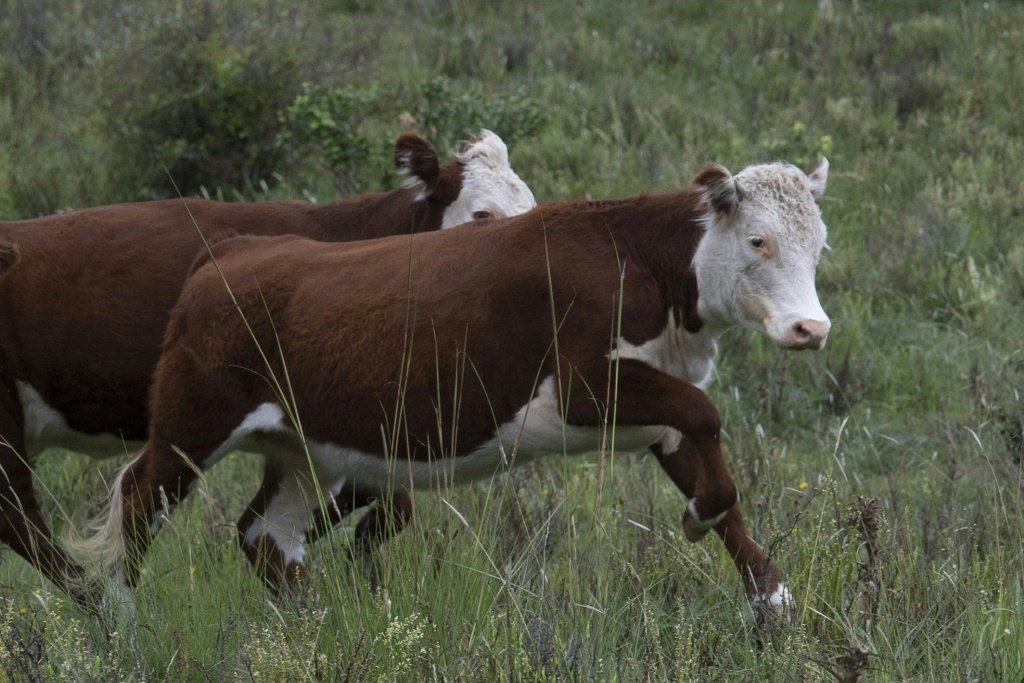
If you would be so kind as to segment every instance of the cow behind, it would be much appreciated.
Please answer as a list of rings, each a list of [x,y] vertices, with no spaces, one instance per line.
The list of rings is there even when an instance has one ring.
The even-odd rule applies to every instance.
[[[791,600],[779,573],[743,527],[736,490],[720,449],[720,415],[701,388],[709,379],[721,333],[737,324],[765,333],[784,349],[820,348],[830,327],[816,296],[813,274],[826,237],[817,204],[825,185],[827,165],[808,176],[790,165],[774,164],[746,169],[735,177],[719,166],[707,167],[690,190],[662,196],[546,205],[491,230],[481,225],[416,237],[323,248],[300,238],[240,238],[219,244],[219,270],[205,265],[190,279],[174,312],[154,381],[149,441],[115,482],[109,513],[83,549],[133,581],[158,517],[193,485],[198,474],[248,438],[262,442],[277,476],[259,491],[238,523],[240,545],[271,587],[278,590],[304,575],[304,546],[323,530],[313,521],[378,501],[356,527],[355,545],[368,551],[400,528],[410,515],[409,490],[488,476],[511,464],[552,452],[576,454],[596,451],[614,423],[616,451],[654,450],[663,469],[689,499],[682,527],[692,541],[715,529],[732,557],[754,605],[780,608]],[[285,402],[265,378],[285,376],[293,393]],[[328,509],[308,511],[307,502],[324,500]]]
[[[235,234],[294,234],[330,243],[434,231],[467,221],[520,214],[536,205],[531,191],[512,170],[505,145],[496,134],[485,130],[464,145],[453,161],[441,165],[430,142],[415,134],[402,134],[395,144],[394,161],[409,187],[314,206],[305,202],[230,203],[193,199],[159,201],[92,208],[31,220],[0,223],[0,243],[11,245],[0,254],[0,269],[7,268],[0,291],[0,471],[0,538],[60,586],[75,591],[71,584],[82,574],[53,541],[35,496],[30,465],[38,453],[53,445],[96,456],[125,455],[131,442],[144,440],[147,427],[147,394],[168,316],[202,243],[197,228],[213,242]],[[20,253],[17,268],[10,267]]]

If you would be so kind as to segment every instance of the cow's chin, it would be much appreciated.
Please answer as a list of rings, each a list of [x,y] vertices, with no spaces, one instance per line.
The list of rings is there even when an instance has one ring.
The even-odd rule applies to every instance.
[[[807,350],[818,351],[824,348],[827,342],[827,336],[818,340],[801,341],[781,340],[773,340],[779,347],[788,350],[796,351]]]

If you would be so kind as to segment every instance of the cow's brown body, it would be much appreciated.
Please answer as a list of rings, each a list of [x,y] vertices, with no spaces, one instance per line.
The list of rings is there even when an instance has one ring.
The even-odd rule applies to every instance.
[[[529,216],[492,227],[507,234],[491,235],[492,226],[468,226],[423,240],[379,240],[335,249],[293,237],[230,240],[215,247],[218,263],[265,349],[273,352],[279,335],[306,437],[376,454],[381,449],[381,423],[393,418],[381,409],[396,406],[400,386],[406,397],[401,426],[401,453],[419,461],[438,457],[438,439],[448,438],[456,448],[443,456],[467,454],[479,446],[532,398],[538,378],[556,374],[560,362],[567,382],[577,375],[604,401],[620,279],[615,247],[625,272],[622,336],[637,345],[660,334],[666,327],[670,310],[689,311],[692,331],[698,331],[694,277],[682,267],[672,273],[657,273],[657,260],[688,265],[701,233],[693,227],[696,207],[692,196],[669,195],[602,204],[572,203],[546,206]],[[189,281],[168,332],[155,385],[151,436],[198,454],[220,444],[245,416],[262,403],[276,401],[271,384],[241,368],[262,369],[262,359],[215,268],[206,265]],[[584,423],[600,416],[581,385],[574,392],[569,421]],[[553,273],[554,314],[559,320],[559,359],[555,353],[548,269]],[[195,427],[208,424],[207,405],[220,405],[221,430]],[[452,405],[458,393],[458,425],[451,425],[452,411],[443,411],[441,426],[433,404]],[[475,369],[472,377],[455,382],[464,363]],[[262,310],[266,301],[272,320]]]
[[[277,479],[260,491],[238,525],[242,546],[273,587],[302,574],[302,544],[316,535],[315,514],[297,524],[297,506],[322,498],[334,517],[378,497],[374,518],[357,526],[356,543],[370,548],[408,519],[406,491],[435,481],[487,476],[515,459],[553,452],[580,453],[597,450],[609,424],[616,423],[618,450],[654,450],[666,473],[690,499],[683,527],[694,541],[713,527],[726,543],[753,600],[780,606],[788,595],[770,561],[746,533],[719,444],[719,412],[698,385],[706,382],[723,322],[717,315],[710,330],[699,313],[695,255],[717,210],[724,222],[743,215],[731,175],[714,167],[698,177],[699,187],[679,193],[606,202],[573,202],[544,206],[494,227],[467,225],[453,231],[323,248],[299,238],[237,238],[216,246],[217,266],[203,265],[190,279],[171,319],[153,386],[148,444],[119,477],[104,530],[85,546],[134,578],[160,502],[174,504],[194,481],[197,468],[209,467],[244,435],[273,445],[270,461]],[[805,175],[784,169],[781,181],[766,181],[765,197],[795,193],[794,203],[816,217],[805,222],[807,252],[814,261],[825,237]],[[820,347],[825,337],[805,338],[805,328],[827,329],[827,322],[793,324],[793,348]],[[663,342],[676,350],[662,355]]]
[[[73,592],[81,571],[52,540],[34,495],[30,465],[37,452],[53,444],[100,456],[126,453],[125,441],[145,439],[148,424],[147,393],[168,317],[194,261],[204,250],[199,230],[211,243],[235,234],[264,235],[293,234],[330,243],[439,230],[448,208],[461,194],[465,158],[440,166],[432,145],[420,136],[405,134],[396,142],[395,157],[397,168],[410,177],[410,186],[385,193],[369,194],[321,206],[300,202],[238,204],[192,199],[105,206],[31,220],[0,223],[0,239],[17,247],[18,263],[6,269],[0,289],[0,462],[0,539],[34,564],[50,579]],[[505,147],[495,135],[486,133],[487,152]]]

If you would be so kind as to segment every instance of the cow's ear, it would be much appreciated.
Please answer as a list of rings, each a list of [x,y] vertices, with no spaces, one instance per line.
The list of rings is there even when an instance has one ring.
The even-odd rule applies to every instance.
[[[0,277],[16,264],[19,259],[19,253],[17,248],[12,244],[4,243],[0,243]]]
[[[830,164],[827,158],[823,157],[818,167],[807,176],[811,193],[816,202],[820,203],[824,195],[827,181]]]
[[[738,205],[741,198],[741,192],[735,179],[725,167],[717,164],[707,164],[694,179],[694,184],[703,191],[704,201],[718,213],[727,215],[732,213]]]
[[[394,162],[396,170],[400,175],[405,176],[403,187],[417,191],[417,199],[422,199],[432,193],[439,179],[440,167],[436,151],[431,143],[420,135],[413,133],[403,133],[396,141],[394,153]]]

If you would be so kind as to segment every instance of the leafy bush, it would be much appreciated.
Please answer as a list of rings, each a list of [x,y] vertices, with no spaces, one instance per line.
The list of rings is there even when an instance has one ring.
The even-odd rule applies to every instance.
[[[188,4],[141,18],[136,26],[129,29],[133,37],[107,60],[104,108],[113,139],[119,140],[125,174],[132,182],[141,182],[157,196],[173,193],[172,179],[182,193],[193,194],[203,186],[249,187],[272,173],[282,161],[282,149],[275,143],[281,127],[280,112],[293,100],[299,79],[298,48],[287,42],[281,43],[259,16],[214,12],[209,6]],[[248,34],[238,38],[239,21]]]
[[[377,96],[374,90],[348,86],[331,88],[305,83],[303,90],[287,108],[283,116],[287,124],[277,140],[283,149],[293,158],[316,150],[331,171],[337,188],[343,192],[351,192],[369,185],[371,181],[386,174],[387,149],[390,142],[366,136],[361,130],[361,124],[368,118]]]
[[[392,140],[380,134],[379,121],[392,120],[401,114],[392,100],[373,88],[345,85],[330,87],[306,83],[302,91],[284,111],[285,126],[277,141],[292,161],[315,155],[331,170],[337,190],[346,193],[382,185],[389,172],[389,151]],[[478,85],[468,86],[441,76],[428,80],[415,95],[408,108],[416,125],[442,152],[456,148],[458,142],[485,128],[494,130],[511,146],[517,141],[536,134],[545,123],[539,104],[522,89],[503,96],[487,96]]]
[[[479,85],[453,81],[445,77],[440,76],[428,80],[419,92],[419,98],[412,110],[422,130],[441,150],[453,147],[458,141],[484,128],[492,129],[511,147],[519,140],[537,134],[545,124],[545,118],[539,102],[529,95],[525,88],[521,87],[503,95],[495,96],[486,95]]]

